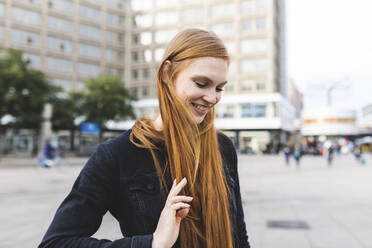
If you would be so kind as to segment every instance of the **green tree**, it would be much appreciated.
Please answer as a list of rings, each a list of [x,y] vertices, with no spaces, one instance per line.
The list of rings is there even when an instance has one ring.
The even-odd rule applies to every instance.
[[[1,49],[0,64],[0,117],[8,114],[14,117],[15,121],[12,125],[15,127],[29,128],[38,130],[41,122],[41,115],[44,104],[52,98],[58,90],[58,88],[51,85],[44,74],[40,71],[30,68],[29,63],[24,57],[22,52],[14,49]]]
[[[79,99],[82,101],[78,103],[81,114],[86,115],[86,121],[98,123],[101,127],[104,127],[105,122],[109,120],[119,120],[134,116],[133,110],[130,101],[135,100],[129,93],[118,76],[98,76],[98,77],[87,80],[85,84],[86,89],[82,92],[74,94],[75,99]]]

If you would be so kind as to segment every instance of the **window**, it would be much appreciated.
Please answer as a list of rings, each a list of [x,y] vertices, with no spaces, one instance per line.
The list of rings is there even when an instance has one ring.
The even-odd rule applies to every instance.
[[[40,64],[39,60],[39,56],[38,56],[34,54],[27,54],[25,55],[26,59],[30,65],[34,67],[38,67],[40,65],[39,62]]]
[[[115,33],[111,31],[106,31],[106,41],[112,43],[114,43],[123,44],[124,40],[124,35],[120,33]]]
[[[140,41],[142,45],[150,45],[152,41],[152,33],[150,32],[144,32],[140,34]]]
[[[244,91],[252,91],[254,87],[254,83],[256,83],[252,80],[244,80],[242,81],[241,82],[241,90]]]
[[[265,91],[266,87],[266,82],[263,80],[259,80],[257,83],[257,90],[260,91]]]
[[[171,11],[173,12],[162,12],[157,14],[155,18],[157,27],[158,26],[162,26],[172,24],[174,24],[178,22],[178,16],[177,12]]]
[[[152,8],[152,0],[142,0],[140,1],[131,1],[133,11],[139,11],[148,10]]]
[[[34,46],[38,46],[39,44],[39,35],[35,33],[22,31],[22,30],[13,29],[12,32],[12,41],[22,43]]]
[[[35,12],[13,7],[12,11],[13,17],[14,20],[25,23],[35,25],[39,25],[41,21],[41,17],[40,14]]]
[[[140,34],[135,34],[133,35],[132,36],[132,43],[134,44],[138,44],[140,39]]]
[[[80,63],[78,65],[78,72],[81,74],[83,74],[91,76],[97,76],[99,74],[100,70],[99,66],[94,64]]]
[[[148,77],[149,79],[149,73],[150,75],[149,70],[150,69],[146,68],[144,69],[143,70],[143,78],[147,79]]]
[[[266,7],[265,0],[256,0],[256,11],[259,13],[261,13],[265,11]]]
[[[254,73],[255,71],[255,61],[253,60],[245,60],[241,62],[241,72],[244,73]]]
[[[114,60],[114,56],[115,52],[111,49],[106,49],[105,52],[105,56],[106,60],[112,61]]]
[[[212,7],[211,12],[211,14],[212,18],[216,18],[221,17],[231,16],[235,13],[234,8],[234,4],[232,3],[226,3],[228,4],[223,4],[217,5]]]
[[[140,61],[139,60],[138,52],[132,52],[132,61],[136,62]]]
[[[48,22],[48,26],[49,28],[54,30],[56,29],[60,31],[68,32],[72,32],[72,24],[71,22],[64,19],[57,18],[55,17],[49,16],[47,22]]]
[[[246,32],[251,32],[253,31],[252,26],[252,21],[250,20],[245,20],[241,22],[241,31]]]
[[[198,8],[194,9],[187,9],[183,11],[183,15],[182,17],[184,22],[191,22],[196,21],[203,20],[204,16],[204,9],[202,8]]]
[[[48,69],[57,70],[63,72],[70,72],[72,69],[71,61],[62,59],[59,59],[51,57],[47,57],[46,60],[47,67]]]
[[[86,25],[82,24],[80,24],[79,27],[79,33],[84,36],[87,36],[93,38],[99,39],[100,37],[100,29],[96,27]]]
[[[117,61],[122,62],[124,61],[124,53],[121,51],[116,51],[116,57]]]
[[[177,30],[173,29],[171,30],[164,30],[156,32],[155,37],[156,44],[157,43],[167,43],[177,34]]]
[[[245,0],[241,2],[241,6],[240,8],[241,14],[250,14],[254,12],[254,9],[253,0]]]
[[[163,7],[176,6],[176,4],[177,4],[179,0],[157,0],[156,3],[157,7]]]
[[[86,44],[82,43],[79,43],[78,47],[78,51],[79,55],[88,56],[98,58],[101,56],[100,47]]]
[[[144,58],[145,62],[151,62],[152,60],[152,51],[148,49],[147,48],[144,52]]]
[[[32,4],[40,4],[41,2],[41,0],[25,0],[23,1],[28,2]]]
[[[241,72],[243,73],[247,73],[264,72],[266,69],[266,65],[267,63],[265,59],[253,60],[249,60],[249,59],[247,60],[243,60],[241,63]]]
[[[72,14],[71,10],[72,8],[72,4],[71,0],[48,0],[48,7],[52,9],[57,9],[66,11],[66,13],[68,13]]]
[[[148,96],[149,94],[149,92],[148,87],[143,87],[142,90],[142,96]]]
[[[123,0],[107,0],[108,7],[109,6],[113,8],[117,8],[122,9],[124,6],[125,1]]]
[[[70,53],[71,51],[71,42],[67,40],[55,38],[56,37],[48,37],[47,40],[47,47],[50,49],[57,50],[63,52]]]
[[[109,13],[107,13],[106,16],[106,23],[110,25],[120,25],[124,23],[124,18],[115,14]]]
[[[80,5],[79,8],[79,13],[81,17],[92,19],[98,21],[99,21],[100,17],[100,11],[97,9],[88,7],[84,5]]]
[[[234,105],[229,104],[227,105],[220,105],[218,111],[219,109],[218,113],[219,112],[218,114],[219,118],[234,118],[234,113],[235,109]]]
[[[136,15],[134,19],[134,24],[136,27],[143,28],[150,27],[152,24],[152,16],[150,15]],[[131,1],[133,2],[137,2],[137,1]]]
[[[110,31],[106,31],[106,41],[111,42],[113,43],[115,40],[115,33],[114,33]]]
[[[217,24],[212,26],[212,30],[218,35],[229,35],[233,34],[233,23],[220,23],[222,24]]]
[[[155,60],[159,62],[163,58],[165,50],[164,48],[157,48],[155,51]]]
[[[132,71],[132,79],[137,80],[138,78],[138,71],[139,70],[135,69],[133,70]]]
[[[266,115],[266,105],[264,104],[242,104],[242,117],[245,118],[250,118],[265,117]]]
[[[258,72],[264,72],[266,69],[266,60],[262,59],[258,60],[256,62],[256,68]]]
[[[256,22],[256,29],[257,31],[261,31],[265,30],[265,20],[263,19],[257,19]]]

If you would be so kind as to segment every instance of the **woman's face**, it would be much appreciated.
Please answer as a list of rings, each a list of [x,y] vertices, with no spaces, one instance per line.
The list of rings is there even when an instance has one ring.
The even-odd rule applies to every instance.
[[[198,124],[200,124],[212,107],[220,101],[223,88],[227,82],[227,72],[228,66],[226,61],[220,58],[208,57],[194,59],[184,70],[180,71],[174,83],[175,89],[178,96],[184,100]]]

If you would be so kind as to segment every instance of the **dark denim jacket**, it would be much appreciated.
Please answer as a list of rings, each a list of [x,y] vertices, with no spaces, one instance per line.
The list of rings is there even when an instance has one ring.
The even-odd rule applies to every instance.
[[[160,190],[158,178],[151,154],[147,149],[139,148],[132,144],[129,139],[130,130],[109,142],[100,145],[84,167],[74,184],[72,190],[59,207],[52,222],[39,247],[114,247],[151,248],[152,234],[156,228],[159,217],[165,203],[166,197]],[[219,134],[218,139],[231,196],[230,205],[232,223],[234,234],[234,248],[245,248],[249,247],[241,202],[237,166],[237,160],[235,150],[231,142],[226,136]],[[98,229],[107,210],[118,220],[124,238],[112,241],[103,239],[99,240],[91,237]]]

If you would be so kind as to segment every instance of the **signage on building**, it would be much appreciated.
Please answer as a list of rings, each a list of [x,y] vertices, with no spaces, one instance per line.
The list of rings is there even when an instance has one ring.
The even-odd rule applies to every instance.
[[[86,134],[99,134],[100,132],[100,128],[98,124],[97,123],[89,122],[85,122],[81,124],[81,129],[80,127],[81,133]]]

